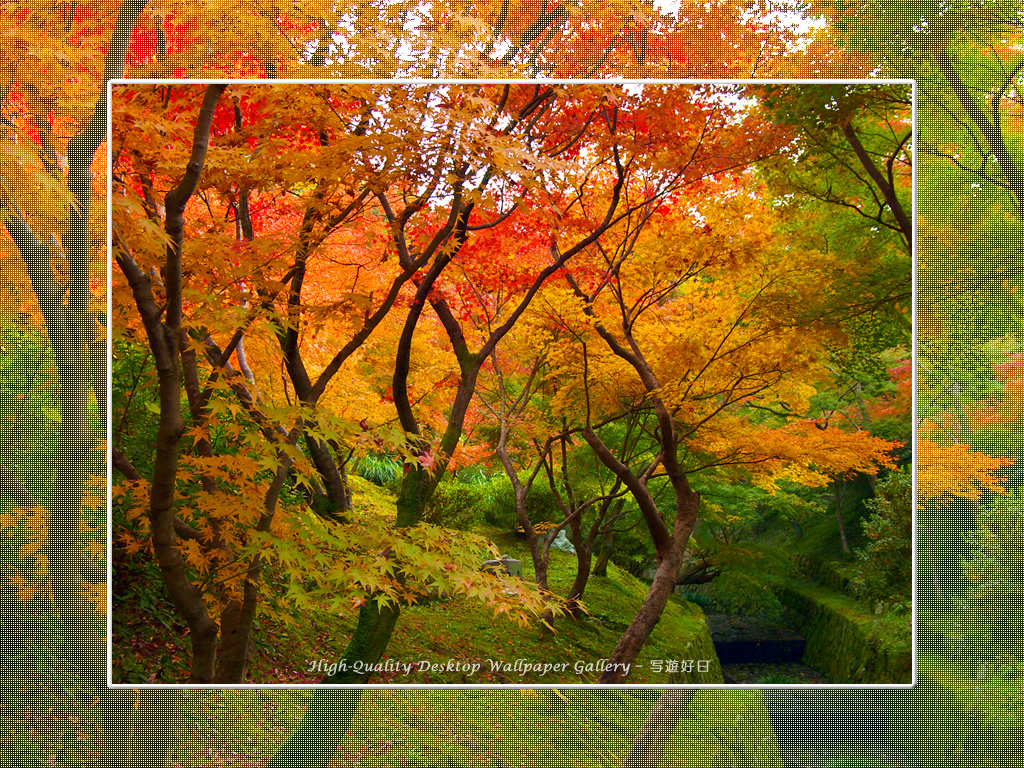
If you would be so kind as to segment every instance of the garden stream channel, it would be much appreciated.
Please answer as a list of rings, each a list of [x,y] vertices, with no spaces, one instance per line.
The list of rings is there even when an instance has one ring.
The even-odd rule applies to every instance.
[[[745,684],[762,683],[819,684],[832,682],[825,674],[801,663],[806,645],[806,639],[785,625],[755,617],[729,614],[707,614],[707,620],[711,636],[727,683]]]

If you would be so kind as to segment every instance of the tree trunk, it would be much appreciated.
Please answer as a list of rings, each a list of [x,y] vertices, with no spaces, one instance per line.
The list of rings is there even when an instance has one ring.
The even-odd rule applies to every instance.
[[[289,738],[266,764],[266,768],[328,768],[336,757],[338,748],[348,732],[362,694],[362,688],[332,689],[314,689],[311,700],[299,725]]]
[[[594,564],[593,571],[593,576],[603,578],[607,577],[607,567],[611,557],[614,552],[614,533],[611,529],[603,534],[597,558]]]
[[[656,401],[663,434],[663,449],[661,455],[639,476],[615,457],[590,426],[585,427],[582,434],[602,463],[614,472],[636,499],[655,546],[658,557],[658,566],[644,603],[619,641],[610,658],[608,667],[600,676],[598,682],[602,684],[622,683],[661,615],[675,587],[687,543],[696,523],[701,494],[693,491],[675,456],[675,440],[671,418],[660,402]],[[674,492],[676,511],[671,531],[647,487],[647,480],[659,464],[663,466]]]
[[[371,595],[360,609],[356,628],[337,671],[332,675],[326,676],[322,682],[333,684],[357,684],[366,683],[372,675],[372,667],[380,661],[389,642],[401,610],[399,605],[380,606]]]
[[[517,518],[524,531],[527,541],[534,567],[536,584],[543,589],[548,590],[548,575],[549,552],[547,548],[543,546],[540,538],[532,529],[532,523],[526,510],[526,496],[529,490],[529,486],[520,486],[516,480],[516,508]]]
[[[662,613],[675,587],[677,576],[682,563],[683,547],[676,547],[659,562],[654,578],[642,605],[629,626],[620,638],[609,659],[609,666],[600,676],[598,683],[603,684],[621,684],[627,676],[634,661],[656,625],[660,620]]]
[[[330,504],[330,516],[334,518],[344,520],[351,510],[351,494],[343,468],[340,462],[336,462],[327,443],[311,436],[306,432],[305,441],[311,457],[319,475],[324,484]]]
[[[61,375],[59,390],[61,421],[60,449],[57,456],[57,493],[51,512],[48,553],[57,616],[55,650],[62,672],[73,677],[77,670],[86,689],[96,694],[103,714],[103,741],[106,759],[117,754],[106,749],[108,744],[120,745],[126,732],[119,715],[128,692],[106,688],[101,658],[104,641],[82,596],[89,583],[104,583],[93,574],[83,578],[82,564],[95,565],[82,554],[81,531],[85,477],[104,477],[103,469],[86,464],[97,459],[87,420],[86,388],[91,378],[100,430],[108,423],[107,396],[106,339],[110,329],[100,330],[96,313],[89,310],[91,296],[89,266],[93,256],[89,233],[93,192],[93,162],[97,149],[106,138],[107,91],[105,81],[100,86],[92,119],[67,143],[68,189],[76,204],[70,205],[62,242],[69,270],[66,312],[61,323],[52,323],[61,313],[44,313],[49,337]],[[119,8],[104,62],[104,81],[122,75],[132,32],[145,5],[144,0],[126,0]],[[64,298],[46,288],[55,286],[49,261],[33,264],[23,246],[39,245],[35,237],[17,243],[31,276],[34,267],[50,279],[32,283],[42,309],[64,304]],[[171,765],[154,750],[152,766]],[[145,692],[141,695],[177,696],[175,692]],[[142,742],[145,746],[152,740],[144,733]],[[174,733],[175,725],[170,725],[163,733]],[[42,249],[29,249],[39,256]]]
[[[571,617],[575,619],[581,618],[582,612],[580,601],[584,593],[591,571],[591,553],[587,547],[580,530],[580,519],[578,514],[570,524],[571,538],[577,556],[577,573],[567,595],[567,609]]]
[[[535,466],[534,471],[525,483],[521,482],[506,448],[509,429],[507,421],[502,425],[502,433],[495,451],[498,456],[514,490],[516,515],[525,535],[533,564],[536,584],[543,590],[548,590],[548,576],[549,550],[547,546],[543,546],[541,539],[534,530],[526,508],[526,500],[543,460],[543,454]],[[540,629],[542,636],[550,636],[553,632],[555,617],[554,610],[547,610],[541,618]]]
[[[836,515],[838,524],[841,544],[844,553],[849,555],[851,551],[848,543],[843,516],[842,511],[842,496],[840,482],[837,478],[834,482],[834,495]]]
[[[291,736],[277,751],[265,768],[327,768],[336,757],[338,747],[346,735],[360,700],[362,688],[323,688],[315,690],[301,722]],[[365,684],[373,673],[366,668],[379,662],[388,643],[399,615],[398,606],[377,610],[376,603],[371,599],[361,608],[356,630],[336,673],[325,677],[323,682],[330,684]],[[362,666],[357,671],[356,662]]]
[[[338,461],[337,465],[338,471],[344,487],[344,512],[346,516],[351,514],[353,510],[353,499],[351,487],[346,467],[344,461]]]
[[[622,763],[621,768],[659,768],[667,742],[674,731],[683,713],[695,694],[695,689],[672,689],[664,692],[652,708],[641,727]]]
[[[535,533],[533,536],[535,548],[538,554],[534,554],[534,561],[536,582],[541,589],[548,590],[548,579],[549,549],[540,546]],[[540,630],[542,637],[551,637],[554,633],[555,612],[552,608],[545,611],[541,617]],[[528,539],[531,534],[527,533]]]
[[[255,584],[247,579],[244,586],[244,597],[242,601],[233,598],[222,610],[220,621],[220,648],[218,652],[216,674],[214,682],[228,684],[244,682],[248,667],[253,657],[255,643],[252,631],[256,604],[258,596]]]

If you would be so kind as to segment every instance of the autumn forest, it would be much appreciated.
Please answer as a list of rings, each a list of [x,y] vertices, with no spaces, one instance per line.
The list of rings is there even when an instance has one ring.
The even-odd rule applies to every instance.
[[[705,615],[748,615],[791,625],[809,564],[852,585],[848,597],[902,643],[902,671],[812,682],[909,682],[910,549],[911,92],[907,84],[733,86],[689,84],[182,85],[138,83],[113,87],[110,140],[112,229],[113,677],[121,683],[391,683],[738,682],[707,642]]]
[[[0,768],[426,767],[593,768],[1009,768],[1023,765],[1024,367],[1021,243],[1024,239],[1024,4],[1018,0],[650,0],[473,0],[58,2],[0,7],[0,762]]]

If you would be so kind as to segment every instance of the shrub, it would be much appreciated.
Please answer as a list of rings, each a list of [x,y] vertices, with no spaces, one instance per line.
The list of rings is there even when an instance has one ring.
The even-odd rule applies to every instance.
[[[372,454],[360,459],[355,469],[355,473],[378,486],[386,487],[396,485],[400,480],[403,473],[403,464],[392,457],[379,454]]]
[[[511,482],[503,472],[499,471],[489,477],[486,482],[479,484],[479,499],[481,506],[480,510],[483,520],[489,524],[508,529],[516,520],[514,493]]]
[[[858,574],[862,583],[862,594],[867,598],[885,601],[907,599],[911,594],[912,564],[912,523],[913,519],[912,478],[909,470],[895,470],[878,483],[875,498],[864,501],[870,513],[861,523],[869,543],[855,551],[859,563]]]
[[[484,480],[479,473],[466,474],[466,469],[459,472],[460,479],[465,477],[480,490],[476,498],[482,519],[489,524],[509,529],[519,526],[515,505],[515,495],[511,482],[502,470],[497,471]],[[562,520],[562,514],[554,495],[546,484],[536,481],[527,497],[527,511],[534,526],[543,521]]]
[[[450,529],[470,530],[483,522],[483,498],[482,485],[475,483],[463,483],[456,480],[446,480],[438,484],[424,512],[423,521]]]
[[[526,500],[528,514],[531,521],[535,526],[540,522],[551,521],[556,521],[560,522],[565,518],[554,494],[546,483],[535,482]],[[515,513],[513,508],[513,519],[515,519]]]
[[[773,620],[781,619],[784,612],[783,607],[774,592],[765,584],[759,582],[747,574],[735,571],[725,571],[711,582],[706,593],[712,608],[722,613],[737,614],[760,617]]]

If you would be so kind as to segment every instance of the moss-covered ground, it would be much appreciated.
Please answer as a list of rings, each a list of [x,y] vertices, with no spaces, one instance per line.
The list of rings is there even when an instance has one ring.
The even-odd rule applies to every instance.
[[[538,684],[593,683],[600,674],[600,660],[607,659],[646,595],[647,584],[611,564],[606,577],[591,577],[583,601],[586,613],[577,620],[559,617],[553,633],[541,631],[541,625],[519,626],[474,601],[461,598],[436,599],[404,608],[384,659],[392,664],[370,681],[385,684]],[[255,683],[317,683],[329,665],[343,656],[356,617],[323,611],[259,617],[256,635],[257,650],[247,681]],[[115,612],[115,680],[138,681],[143,669],[151,682],[179,682],[187,678],[187,654],[179,647],[184,625],[157,598],[161,588],[153,571],[137,570],[136,600],[120,603]],[[636,684],[721,683],[723,679],[701,608],[673,597],[628,678]],[[522,561],[525,579],[535,578],[526,543],[512,532],[493,527],[476,530],[493,541],[500,551]],[[551,549],[548,587],[557,594],[566,594],[575,575],[576,555]],[[386,492],[356,477],[352,481],[361,513],[393,513],[394,501]],[[558,671],[544,672],[543,665],[566,665]]]
[[[350,734],[339,750],[335,766],[397,767],[502,766],[509,768],[601,768],[619,765],[636,731],[659,691],[601,689],[503,689],[444,690],[375,689],[364,692]],[[300,714],[307,691],[240,690],[185,700],[191,730],[183,735],[177,763],[183,768],[216,765],[257,766],[294,727]],[[731,766],[781,767],[778,750],[759,691],[717,689],[698,692],[667,746],[662,768],[723,768]],[[204,745],[201,752],[192,745]]]

